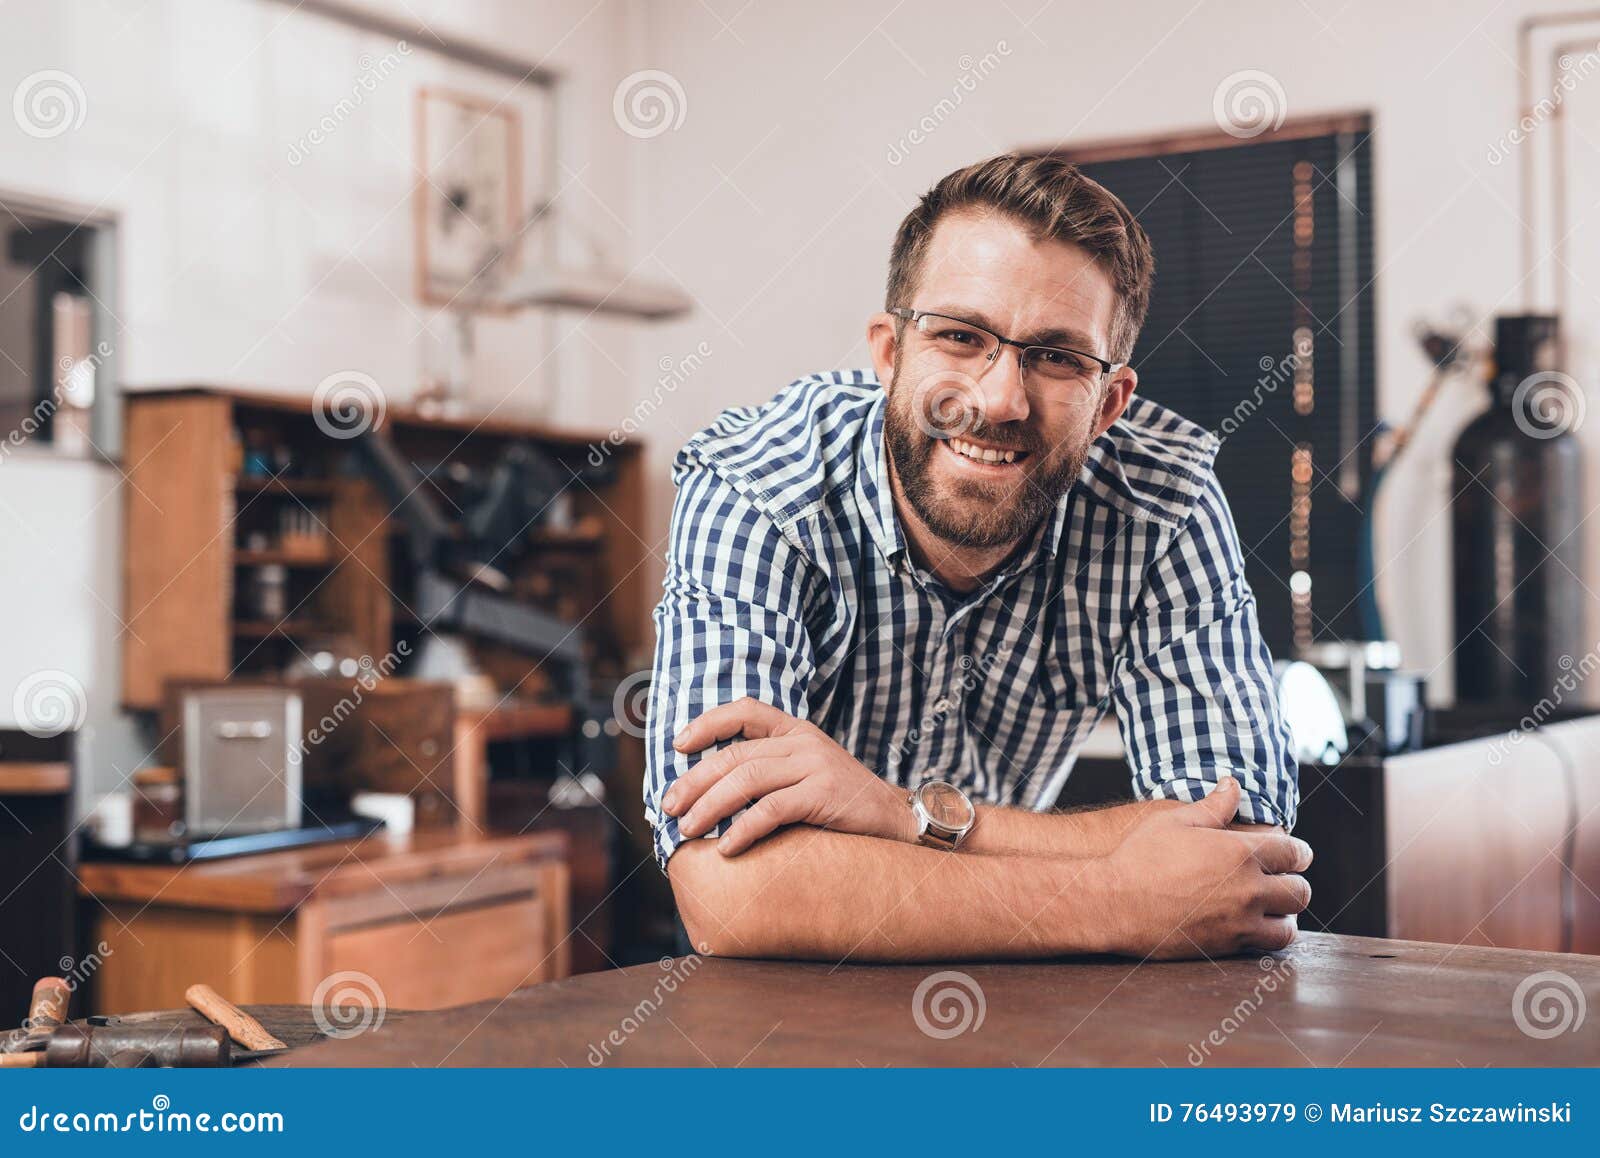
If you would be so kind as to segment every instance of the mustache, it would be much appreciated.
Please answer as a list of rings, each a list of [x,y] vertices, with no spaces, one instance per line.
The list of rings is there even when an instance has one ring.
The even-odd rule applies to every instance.
[[[979,441],[996,448],[1032,454],[1041,450],[1037,440],[1024,424],[1008,423],[993,425],[978,421],[951,428],[939,435],[942,439],[961,438]]]
[[[992,424],[985,419],[980,401],[976,396],[976,384],[961,374],[932,374],[915,383],[903,381],[897,360],[890,392],[903,398],[903,414],[930,440],[947,441],[952,438],[968,438],[986,443],[999,449],[1025,453],[1031,457],[1044,457],[1047,449],[1038,433],[1022,420]]]

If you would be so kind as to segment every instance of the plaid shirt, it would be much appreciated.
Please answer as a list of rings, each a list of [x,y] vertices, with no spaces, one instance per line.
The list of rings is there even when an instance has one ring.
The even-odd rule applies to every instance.
[[[908,788],[933,777],[957,783],[975,800],[1045,811],[1059,798],[1080,747],[1111,702],[1115,705],[1137,797],[1197,800],[1226,772],[1243,787],[1240,820],[1290,826],[1297,803],[1297,774],[1232,519],[1211,467],[1218,443],[1209,433],[1137,394],[1122,417],[1092,447],[1084,470],[1035,539],[976,591],[956,594],[914,563],[895,512],[882,442],[886,396],[871,371],[847,371],[802,378],[762,407],[730,409],[686,444],[675,462],[676,497],[662,601],[653,613],[658,633],[648,725],[644,803],[662,865],[680,842],[676,820],[659,808],[666,787],[699,759],[672,750],[673,734],[711,706],[749,695],[816,724],[880,777]]]

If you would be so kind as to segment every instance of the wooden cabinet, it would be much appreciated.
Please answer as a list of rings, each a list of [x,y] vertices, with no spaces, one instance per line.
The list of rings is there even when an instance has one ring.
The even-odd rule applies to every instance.
[[[141,390],[126,397],[125,575],[122,700],[133,711],[158,711],[177,686],[232,680],[277,680],[320,639],[332,650],[370,656],[391,691],[408,677],[430,633],[420,621],[415,558],[403,521],[357,469],[347,429],[314,412],[312,397],[196,386]],[[591,688],[608,707],[609,686],[648,661],[653,549],[646,533],[644,448],[606,432],[551,428],[498,415],[439,418],[390,405],[380,420],[397,453],[426,474],[439,506],[452,516],[475,508],[472,499],[509,455],[531,449],[568,483],[495,559],[514,597],[574,626],[583,639]],[[356,738],[353,726],[307,757],[308,788],[324,763],[336,767],[341,789],[385,787],[419,797],[418,828],[453,820],[469,835],[495,825],[526,833],[542,808],[489,815],[489,782],[494,774],[543,783],[554,778],[581,722],[555,663],[475,639],[474,660],[504,694],[490,711],[460,711],[450,723],[454,743],[447,752],[404,750],[404,735],[383,712],[411,713],[409,704],[374,693],[362,707],[362,734],[372,750],[358,763],[333,751]],[[604,901],[613,895],[611,843],[591,841],[578,854],[585,926],[578,953],[589,968],[607,963]],[[608,781],[613,813],[638,812],[643,749],[627,745],[628,767],[591,768]],[[612,833],[633,863],[650,856],[649,833],[637,824]],[[239,937],[259,942],[273,923],[235,914]],[[228,969],[247,972],[270,946]],[[308,698],[306,723],[322,715]]]
[[[186,987],[204,981],[237,1003],[318,1003],[318,987],[338,975],[359,975],[345,981],[398,1009],[429,1009],[500,997],[517,988],[569,975],[570,903],[564,839],[558,834],[474,837],[442,832],[393,836],[181,867],[94,863],[81,866],[80,891],[91,900],[96,939],[108,948],[94,981],[96,1012],[125,1013],[182,1006]]]

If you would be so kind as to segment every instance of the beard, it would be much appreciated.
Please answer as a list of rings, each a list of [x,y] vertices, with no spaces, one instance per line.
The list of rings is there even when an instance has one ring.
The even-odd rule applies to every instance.
[[[897,359],[885,409],[885,443],[903,496],[928,531],[954,546],[991,549],[1018,543],[1048,517],[1079,476],[1087,460],[1093,436],[1051,448],[1025,420],[991,425],[975,415],[969,406],[935,400],[931,406],[914,385],[905,382]],[[989,480],[936,478],[935,456],[947,453],[939,444],[950,437],[967,437],[1027,453],[1015,467],[1016,479]]]

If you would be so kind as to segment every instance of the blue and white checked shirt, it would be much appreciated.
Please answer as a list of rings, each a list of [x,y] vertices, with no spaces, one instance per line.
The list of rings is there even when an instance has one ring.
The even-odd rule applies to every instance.
[[[658,634],[648,727],[645,805],[662,865],[680,842],[677,821],[659,808],[665,789],[700,758],[674,752],[671,738],[689,721],[715,705],[749,695],[817,724],[877,775],[908,788],[930,778],[950,779],[977,800],[1045,811],[1058,800],[1082,742],[1114,702],[1138,797],[1198,800],[1224,772],[1241,782],[1241,821],[1293,825],[1298,778],[1230,511],[1211,468],[1218,442],[1202,429],[1137,394],[1122,417],[1092,446],[1085,468],[1035,542],[973,594],[955,594],[913,562],[895,512],[882,440],[886,396],[871,371],[844,371],[802,378],[761,407],[730,409],[688,442],[675,462],[676,498],[663,598],[654,613]]]

